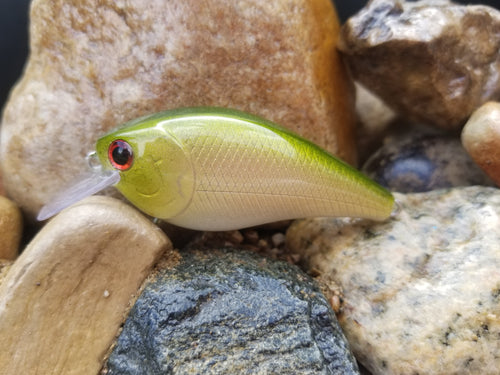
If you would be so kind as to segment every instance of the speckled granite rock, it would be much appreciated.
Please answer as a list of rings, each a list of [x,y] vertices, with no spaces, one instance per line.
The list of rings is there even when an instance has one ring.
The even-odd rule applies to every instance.
[[[63,186],[67,185],[86,168],[85,155],[94,148],[94,143],[99,136],[125,121],[161,110],[185,106],[212,105],[237,108],[262,116],[294,130],[351,162],[356,160],[352,87],[335,47],[340,27],[331,0],[246,0],[235,2],[207,1],[202,5],[196,0],[151,1],[79,0],[34,0],[31,9],[31,54],[23,76],[13,91],[4,111],[1,129],[0,155],[5,187],[9,195],[31,217]]]
[[[462,131],[462,142],[465,148],[477,164],[500,186],[500,102],[488,102],[475,111],[466,124]]]
[[[226,374],[357,374],[358,370],[334,315],[327,302],[313,281],[297,268],[286,263],[268,259],[240,250],[205,250],[183,251],[176,267],[163,267],[146,287],[131,311],[107,364],[107,374]]]
[[[421,192],[451,187],[478,185],[491,186],[492,182],[487,176],[474,162],[466,152],[458,138],[451,136],[437,135],[414,132],[408,134],[392,137],[384,146],[372,155],[361,169],[365,174],[390,190],[406,193],[413,192]]]
[[[357,358],[374,374],[498,374],[500,366],[500,263],[500,189],[485,187],[467,187],[419,194],[397,195],[402,210],[391,220],[378,224],[358,220],[326,219],[296,221],[289,230],[287,236],[288,246],[296,252],[302,252],[310,267],[322,273],[322,278],[331,278],[343,288],[344,300],[339,321]]]
[[[62,212],[48,223],[31,242],[6,273],[0,272],[0,334],[2,346],[0,353],[0,375],[25,374],[41,375],[50,374],[97,374],[101,368],[104,357],[117,334],[125,315],[139,288],[163,252],[171,249],[171,244],[162,231],[131,207],[117,200],[106,197],[92,197],[78,203]]]
[[[23,222],[21,213],[18,207],[10,200],[0,195],[0,259],[6,259],[11,260],[16,258],[18,254],[20,241],[22,233]]]
[[[355,16],[351,17],[343,27],[339,45],[355,78],[381,97],[389,105],[404,116],[447,129],[455,129],[464,124],[470,114],[483,103],[500,97],[500,42],[500,12],[490,7],[477,5],[465,6],[455,4],[447,0],[404,1],[400,0],[372,0]]]

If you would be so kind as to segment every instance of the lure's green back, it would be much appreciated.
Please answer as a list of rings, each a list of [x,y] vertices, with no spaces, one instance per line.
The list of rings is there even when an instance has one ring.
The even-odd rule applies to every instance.
[[[294,218],[325,216],[349,216],[382,220],[389,216],[393,208],[394,200],[391,194],[352,168],[311,143],[267,121],[241,112],[210,108],[194,108],[165,112],[138,120],[99,140],[97,148],[101,161],[107,164],[107,148],[113,140],[122,139],[130,143],[134,151],[134,163],[130,169],[121,173],[121,181],[117,186],[128,199],[146,213],[184,227],[206,230],[227,230]]]

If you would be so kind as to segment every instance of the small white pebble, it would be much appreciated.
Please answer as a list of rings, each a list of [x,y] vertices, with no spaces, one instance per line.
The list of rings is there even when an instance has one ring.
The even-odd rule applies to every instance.
[[[109,291],[107,290],[106,289],[103,293],[103,297],[106,298],[108,298],[110,295]]]
[[[273,244],[275,247],[279,247],[281,245],[285,242],[285,235],[282,233],[278,232],[273,235],[271,239]]]

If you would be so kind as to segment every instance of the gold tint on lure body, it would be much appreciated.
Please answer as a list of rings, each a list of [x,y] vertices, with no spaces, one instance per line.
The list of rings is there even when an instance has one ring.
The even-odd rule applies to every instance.
[[[120,180],[116,186],[124,196],[145,213],[183,227],[202,230],[229,230],[287,219],[323,216],[348,216],[382,220],[388,217],[393,209],[394,201],[391,194],[352,168],[311,143],[265,120],[237,111],[212,108],[191,108],[164,112],[132,121],[113,133],[103,137],[97,143],[97,153],[105,169],[112,169],[108,156],[108,147],[116,139],[124,140],[133,148],[133,163],[129,169],[120,172]]]

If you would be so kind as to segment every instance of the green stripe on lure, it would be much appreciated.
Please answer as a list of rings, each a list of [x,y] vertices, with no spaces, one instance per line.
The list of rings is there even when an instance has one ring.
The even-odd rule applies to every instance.
[[[61,195],[40,210],[39,220],[44,220],[78,200],[113,185],[132,203],[147,214],[179,226],[199,230],[230,230],[288,219],[324,216],[347,216],[383,220],[391,214],[394,206],[394,198],[390,193],[349,166],[308,141],[266,120],[238,111],[215,108],[188,108],[163,112],[132,121],[97,141],[96,152],[101,164],[100,171]]]

